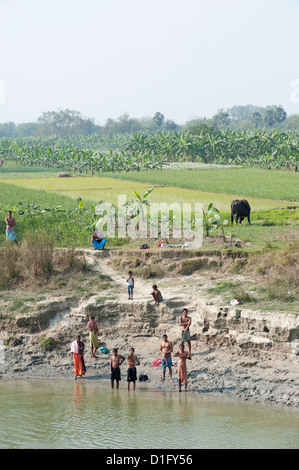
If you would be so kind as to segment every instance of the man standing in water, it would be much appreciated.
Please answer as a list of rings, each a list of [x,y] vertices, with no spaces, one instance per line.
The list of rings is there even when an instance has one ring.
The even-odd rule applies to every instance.
[[[120,367],[123,362],[125,358],[119,354],[117,348],[113,348],[112,353],[112,355],[110,359],[110,366],[111,386],[112,390],[114,387],[114,380],[116,380],[116,387],[118,390],[119,386],[119,381],[121,380],[121,376]]]
[[[84,344],[81,340],[81,339],[80,335],[77,335],[75,341],[72,342],[71,347],[71,353],[73,358],[74,364],[74,381],[79,375],[79,377],[84,378],[86,371],[85,363],[84,358]]]
[[[179,325],[181,328],[181,341],[182,343],[187,342],[188,344],[188,348],[189,356],[191,353],[190,330],[189,330],[191,323],[192,319],[188,315],[188,311],[185,307],[182,312],[182,314],[179,318]]]
[[[162,342],[160,345],[160,351],[162,355],[162,364],[163,370],[161,382],[162,381],[166,380],[165,379],[166,368],[168,367],[170,380],[173,381],[172,376],[172,361],[171,354],[173,350],[172,342],[168,341],[168,337],[165,333],[162,337]]]
[[[17,246],[18,244],[18,243],[14,229],[16,222],[14,217],[12,217],[12,212],[10,211],[8,211],[8,216],[9,217],[5,218],[6,226],[6,240],[14,241],[16,244]]]
[[[88,326],[90,333],[89,335],[90,337],[91,357],[95,359],[96,357],[97,359],[96,353],[99,347],[98,332],[98,325],[93,315],[91,315],[89,319]]]
[[[185,385],[185,392],[187,392],[187,368],[186,361],[187,359],[191,360],[191,356],[190,353],[185,352],[183,343],[182,342],[180,346],[178,352],[174,354],[174,357],[178,357],[179,358],[178,365],[178,376],[179,388],[179,392],[181,392],[181,386],[184,381]]]
[[[132,381],[133,385],[133,391],[135,391],[135,383],[137,380],[137,374],[136,365],[140,365],[140,362],[138,358],[134,353],[134,348],[130,348],[129,353],[129,354],[126,359],[127,361],[128,366],[127,375],[127,388],[129,392],[130,390],[130,384]]]

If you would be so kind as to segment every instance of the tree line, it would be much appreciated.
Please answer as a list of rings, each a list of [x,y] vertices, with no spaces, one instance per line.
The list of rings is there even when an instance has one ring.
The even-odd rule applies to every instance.
[[[261,107],[248,105],[246,106],[237,106],[227,109],[220,109],[212,118],[200,117],[191,120],[182,125],[177,123],[173,120],[167,118],[160,112],[156,112],[154,116],[138,118],[130,117],[127,112],[116,119],[109,118],[103,126],[95,123],[94,119],[83,116],[79,111],[67,109],[54,111],[48,111],[41,114],[36,122],[30,122],[17,124],[10,122],[0,124],[0,137],[20,137],[49,136],[53,135],[64,137],[70,135],[89,135],[96,134],[106,136],[118,134],[132,134],[145,131],[167,131],[182,132],[189,131],[194,134],[199,134],[203,131],[211,132],[216,131],[235,130],[244,131],[254,129],[299,129],[299,115],[290,115],[289,117],[282,106],[273,106]]]

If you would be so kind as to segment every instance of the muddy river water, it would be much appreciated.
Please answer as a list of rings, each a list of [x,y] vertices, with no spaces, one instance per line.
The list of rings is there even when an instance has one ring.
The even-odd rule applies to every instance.
[[[59,380],[0,380],[0,448],[15,449],[19,448],[42,449],[76,448],[129,449],[203,449],[272,448],[299,449],[299,410],[262,405],[253,403],[233,401],[225,398],[193,393],[164,392],[160,390],[150,390],[138,383],[135,392],[127,392],[125,383],[121,383],[120,390],[111,390],[108,382],[81,380],[76,382]]]

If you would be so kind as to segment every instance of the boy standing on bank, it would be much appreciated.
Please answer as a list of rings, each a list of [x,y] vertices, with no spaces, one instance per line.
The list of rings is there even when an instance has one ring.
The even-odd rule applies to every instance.
[[[128,296],[129,294],[128,300],[133,300],[133,296],[134,282],[134,278],[132,272],[133,271],[128,271],[128,276],[127,280],[128,286]]]
[[[187,308],[183,308],[182,314],[179,318],[179,325],[181,329],[181,343],[187,342],[189,355],[191,355],[191,351],[190,330],[190,326],[192,321],[191,317],[189,317]]]

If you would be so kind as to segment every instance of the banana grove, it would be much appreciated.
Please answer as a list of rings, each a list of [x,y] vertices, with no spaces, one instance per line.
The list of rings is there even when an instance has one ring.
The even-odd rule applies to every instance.
[[[185,132],[139,132],[134,134],[102,136],[95,134],[87,136],[80,136],[76,135],[64,137],[50,136],[45,137],[5,138],[0,139],[0,155],[4,162],[10,161],[22,166],[54,168],[69,172],[80,173],[123,172],[151,169],[162,169],[171,163],[198,162],[213,164],[252,166],[270,169],[284,169],[297,172],[299,164],[299,134],[295,131],[263,130],[257,129],[243,132],[231,130],[223,131],[202,131],[196,134],[189,131]]]

